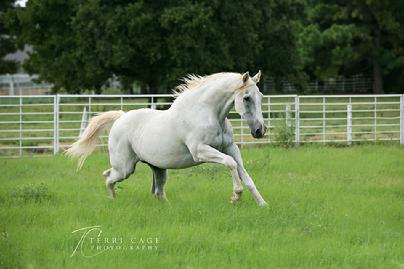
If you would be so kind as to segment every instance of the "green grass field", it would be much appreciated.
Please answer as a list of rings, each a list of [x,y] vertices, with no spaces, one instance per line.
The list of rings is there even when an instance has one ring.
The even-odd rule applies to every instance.
[[[269,204],[268,208],[258,208],[247,190],[240,204],[234,206],[229,203],[232,187],[230,175],[226,169],[218,165],[208,164],[188,169],[170,171],[166,192],[171,204],[156,201],[150,193],[151,173],[146,165],[140,163],[135,174],[121,183],[116,200],[108,199],[101,172],[109,166],[106,153],[97,153],[89,158],[80,172],[75,171],[76,164],[62,156],[47,158],[17,159],[0,159],[0,268],[402,268],[404,263],[403,225],[404,221],[404,148],[394,145],[375,145],[344,148],[308,146],[288,149],[269,147],[242,148],[246,167],[262,194]],[[100,224],[102,231],[97,244],[98,229],[89,232],[75,254],[71,256],[81,237],[81,232],[71,233],[75,230]],[[99,254],[100,248],[108,249]]]

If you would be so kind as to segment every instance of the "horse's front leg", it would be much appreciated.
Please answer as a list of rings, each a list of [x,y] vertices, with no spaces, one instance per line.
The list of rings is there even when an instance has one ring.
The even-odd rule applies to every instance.
[[[240,197],[243,189],[237,169],[237,164],[235,160],[230,156],[223,153],[208,145],[204,144],[200,144],[193,147],[189,147],[192,155],[195,161],[200,162],[209,162],[222,164],[226,166],[230,170],[233,180],[233,195],[230,202],[235,203]]]
[[[266,206],[267,204],[260,194],[251,178],[248,174],[243,165],[243,160],[242,160],[240,152],[237,146],[233,143],[223,151],[230,156],[236,161],[238,174],[246,186],[252,194],[258,205],[262,206]],[[234,198],[238,198],[240,197],[236,197]]]

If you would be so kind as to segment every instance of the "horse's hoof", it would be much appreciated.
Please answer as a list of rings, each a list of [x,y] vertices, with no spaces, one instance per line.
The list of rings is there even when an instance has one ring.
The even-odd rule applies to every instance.
[[[165,195],[158,195],[154,194],[154,196],[156,199],[157,200],[164,203],[169,203],[169,201]]]
[[[230,197],[230,203],[234,205],[238,204],[236,203],[239,202],[239,198],[234,196],[234,195]]]
[[[259,206],[262,207],[268,207],[268,203],[264,201],[265,202],[260,203]]]

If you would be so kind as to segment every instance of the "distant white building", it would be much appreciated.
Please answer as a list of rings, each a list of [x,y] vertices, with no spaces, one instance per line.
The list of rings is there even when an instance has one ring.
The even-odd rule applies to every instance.
[[[20,67],[19,69],[19,73],[24,73],[23,69],[21,67],[22,63],[30,57],[30,53],[32,53],[32,46],[30,45],[25,45],[23,50],[17,50],[16,52],[8,54],[4,57],[5,60],[17,62],[18,63]]]

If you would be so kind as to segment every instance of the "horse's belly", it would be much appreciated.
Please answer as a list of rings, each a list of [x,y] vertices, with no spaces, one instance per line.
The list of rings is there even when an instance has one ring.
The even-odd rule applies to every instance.
[[[170,125],[163,117],[157,117],[155,118],[151,118],[146,122],[132,134],[131,141],[132,147],[137,156],[143,161],[151,164],[157,167],[165,169],[180,169],[200,164],[193,160],[192,156],[187,147],[181,140],[178,134],[178,130]]]
[[[185,168],[199,164],[193,160],[193,158],[188,149],[185,145],[181,144],[166,144],[161,141],[155,141],[154,146],[149,147],[145,146],[140,150],[138,150],[140,159],[157,167],[165,169],[178,169]],[[152,144],[146,143],[150,145]]]

